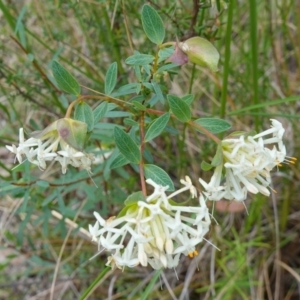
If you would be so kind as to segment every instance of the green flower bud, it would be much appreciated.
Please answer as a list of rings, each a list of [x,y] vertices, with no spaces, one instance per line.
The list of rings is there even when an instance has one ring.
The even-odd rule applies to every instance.
[[[71,119],[72,118],[63,118],[54,122],[41,131],[36,131],[31,134],[31,136],[37,139],[44,140],[57,137],[64,141],[65,143],[74,148],[81,151],[83,148],[87,134],[87,124],[83,122]]]
[[[220,56],[216,48],[207,40],[203,38],[199,37],[193,37],[183,42],[179,43],[179,47],[188,57],[189,61],[201,66],[208,67],[214,72],[218,71],[218,63]]]

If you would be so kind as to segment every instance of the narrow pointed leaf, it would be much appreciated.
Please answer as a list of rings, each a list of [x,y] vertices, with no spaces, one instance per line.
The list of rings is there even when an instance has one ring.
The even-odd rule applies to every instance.
[[[56,61],[53,61],[52,65],[52,69],[53,75],[56,81],[59,88],[65,92],[76,96],[80,95],[81,89],[77,81],[61,64]]]
[[[114,89],[116,85],[117,81],[117,73],[118,71],[117,67],[117,63],[115,62],[111,64],[107,71],[105,79],[105,94],[110,95]]]
[[[125,165],[129,163],[130,162],[126,159],[124,155],[120,153],[113,161],[110,166],[111,169],[114,169]]]
[[[125,158],[132,163],[136,163],[137,164],[139,163],[141,158],[139,149],[137,145],[129,135],[121,129],[117,127],[115,127],[114,131],[115,141],[118,148]]]
[[[161,91],[161,86],[156,82],[153,81],[151,82],[155,93],[156,93],[158,97],[160,102],[164,104],[165,101],[162,90]]]
[[[176,96],[172,95],[167,95],[167,98],[172,112],[176,117],[179,121],[184,122],[188,122],[191,118],[191,110],[188,104],[180,98]]]
[[[151,179],[158,184],[162,185],[163,186],[169,186],[168,191],[173,191],[175,190],[174,185],[170,177],[169,176],[164,170],[159,167],[155,165],[149,164],[145,164],[144,166],[145,176],[148,180],[149,178]]]
[[[142,23],[145,33],[150,40],[154,43],[158,45],[162,44],[163,41],[165,37],[165,30],[163,22],[161,18],[154,8],[147,4],[143,6],[141,15]]]
[[[146,133],[145,137],[145,141],[147,142],[155,138],[156,137],[163,131],[167,124],[170,118],[170,114],[168,113],[166,113],[155,120],[150,126]]]
[[[222,146],[223,145],[219,144],[215,155],[211,163],[212,166],[215,167],[221,165],[223,161],[223,155]]]
[[[93,112],[94,118],[94,124],[98,123],[105,115],[108,110],[108,104],[107,102],[103,102],[95,108]]]

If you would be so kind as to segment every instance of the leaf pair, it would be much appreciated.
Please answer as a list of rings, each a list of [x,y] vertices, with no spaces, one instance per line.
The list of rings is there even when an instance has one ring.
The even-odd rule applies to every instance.
[[[139,164],[141,160],[141,155],[140,150],[138,146],[135,141],[131,138],[129,134],[125,132],[121,129],[115,126],[114,132],[116,145],[120,151],[120,153],[112,163],[111,168],[114,168],[122,166],[128,163]],[[169,190],[174,190],[174,186],[172,181],[167,173],[163,170],[157,166],[152,164],[143,165],[146,179],[150,178],[160,185],[165,186],[169,186]],[[147,132],[146,136],[149,140],[159,135],[166,125],[170,115],[166,114],[155,120],[149,128]]]
[[[65,92],[78,97],[81,93],[81,89],[79,84],[75,78],[57,61],[53,61],[52,64],[52,69],[53,75],[56,81],[59,88]],[[110,65],[110,66],[107,71],[105,79],[105,93],[106,95],[110,95],[114,89],[116,85],[117,81],[117,74],[118,70],[116,61]]]

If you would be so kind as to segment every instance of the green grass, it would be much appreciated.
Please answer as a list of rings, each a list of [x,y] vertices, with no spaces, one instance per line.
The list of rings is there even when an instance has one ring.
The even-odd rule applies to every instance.
[[[71,167],[63,177],[56,165],[43,172],[27,162],[17,167],[4,145],[17,144],[19,127],[24,127],[26,133],[44,128],[55,120],[64,116],[68,104],[66,98],[53,83],[50,68],[51,62],[56,58],[83,86],[83,94],[93,94],[88,88],[104,93],[104,80],[107,69],[112,62],[117,62],[119,71],[117,87],[134,81],[134,74],[123,61],[135,51],[153,54],[157,48],[143,34],[140,17],[143,1],[58,1],[32,1],[25,7],[23,1],[0,1],[0,54],[0,258],[0,299],[26,299],[32,297],[48,299],[52,292],[54,299],[78,299],[95,286],[89,299],[187,299],[187,293],[190,299],[299,299],[299,280],[288,268],[300,274],[299,215],[300,174],[297,165],[286,165],[273,172],[273,187],[276,192],[270,198],[250,195],[245,203],[249,212],[226,213],[214,210],[216,220],[207,237],[221,252],[204,242],[198,248],[199,255],[193,260],[184,256],[176,270],[164,270],[161,281],[151,281],[157,274],[149,267],[103,272],[108,254],[104,252],[89,262],[97,249],[79,228],[74,229],[66,219],[61,220],[52,214],[52,209],[85,229],[94,222],[93,210],[105,216],[117,215],[127,195],[140,189],[138,175],[135,169],[128,167],[110,172],[101,166],[94,167],[92,177],[98,187],[93,184],[89,175]],[[220,70],[217,74],[190,64],[183,66],[179,74],[167,79],[171,93],[181,96],[190,92],[196,95],[192,105],[194,117],[212,116],[224,118],[231,123],[234,130],[263,130],[268,128],[270,117],[281,121],[286,129],[285,139],[288,155],[299,158],[299,75],[300,7],[296,1],[232,1],[233,6],[219,14],[216,9],[207,8],[209,1],[202,1],[195,24],[192,20],[193,1],[149,1],[159,12],[166,26],[167,41],[199,34],[213,42],[221,55]],[[201,160],[210,161],[214,155],[215,145],[197,131],[185,127],[175,120],[170,120],[170,131],[177,129],[180,135],[164,133],[148,149],[156,164],[165,170],[179,188],[179,179],[188,174],[200,191],[199,176],[208,181],[212,173],[201,171]],[[108,129],[97,133],[102,138],[97,147],[112,147],[112,132]],[[115,118],[114,122],[121,125],[124,118]],[[94,107],[99,104],[91,99],[87,102]]]

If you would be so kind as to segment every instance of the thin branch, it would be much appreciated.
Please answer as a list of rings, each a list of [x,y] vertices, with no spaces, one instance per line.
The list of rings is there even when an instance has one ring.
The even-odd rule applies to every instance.
[[[36,69],[41,75],[44,81],[51,85],[51,86],[57,93],[61,94],[61,91],[51,82],[46,74],[38,64],[35,58],[34,58],[32,62],[34,67],[36,68]],[[18,39],[11,35],[10,34],[11,39],[19,46],[26,55],[30,54],[29,53],[18,40]]]
[[[145,123],[144,125],[145,112],[142,111],[141,113],[140,122],[140,148],[141,160],[139,165],[140,175],[141,185],[143,194],[146,198],[147,194],[145,181],[144,172],[144,163],[143,156],[145,143],[144,142],[145,134],[144,129]]]

